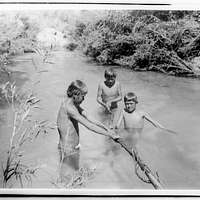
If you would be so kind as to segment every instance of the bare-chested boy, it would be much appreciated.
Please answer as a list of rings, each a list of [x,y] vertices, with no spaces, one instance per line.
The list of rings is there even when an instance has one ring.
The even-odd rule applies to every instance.
[[[105,75],[104,73],[105,80],[101,82],[100,83],[98,87],[97,98],[97,102],[105,108],[107,112],[112,114],[112,124],[113,122],[115,113],[118,106],[118,102],[122,100],[122,95],[120,82],[116,81],[116,72],[111,68],[105,70]],[[110,125],[112,126],[111,123]]]
[[[124,128],[127,133],[128,133],[127,137],[127,141],[131,142],[136,149],[137,145],[137,144],[144,126],[144,121],[146,120],[156,127],[161,129],[175,134],[175,132],[165,128],[159,123],[152,119],[146,112],[142,111],[136,111],[136,104],[138,103],[137,96],[132,92],[128,92],[124,97],[124,101],[125,107],[120,116],[116,126],[115,128],[119,128],[122,121],[123,119]]]
[[[65,159],[68,164],[72,166],[73,170],[78,170],[79,166],[79,161],[78,157],[79,157],[78,151],[79,137],[79,128],[78,123],[80,123],[92,131],[115,139],[119,138],[114,132],[99,122],[95,120],[90,117],[86,113],[80,106],[83,101],[85,96],[87,93],[87,89],[86,84],[79,80],[77,80],[72,82],[69,86],[67,90],[67,94],[64,100],[61,105],[58,115],[57,120],[57,126],[59,134],[59,146],[61,163]]]

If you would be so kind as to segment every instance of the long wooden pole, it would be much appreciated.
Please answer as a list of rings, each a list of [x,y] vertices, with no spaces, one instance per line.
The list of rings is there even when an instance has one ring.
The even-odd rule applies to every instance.
[[[151,183],[155,189],[163,189],[162,185],[161,184],[158,179],[154,176],[150,169],[143,163],[141,161],[137,155],[136,151],[132,148],[133,147],[127,146],[127,144],[121,139],[116,139],[118,140],[113,140],[116,142],[120,144],[129,154],[137,163],[142,171],[144,171],[145,174],[148,179],[149,183]]]

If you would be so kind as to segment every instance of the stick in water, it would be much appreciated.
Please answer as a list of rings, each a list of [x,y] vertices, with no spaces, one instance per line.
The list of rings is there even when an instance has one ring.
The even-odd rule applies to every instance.
[[[154,176],[150,169],[142,162],[141,161],[138,156],[136,151],[132,148],[128,146],[125,143],[122,139],[113,140],[115,141],[115,142],[120,144],[129,154],[137,163],[142,171],[143,171],[148,179],[150,184],[152,184],[155,189],[163,189],[162,185],[161,184],[158,179]]]

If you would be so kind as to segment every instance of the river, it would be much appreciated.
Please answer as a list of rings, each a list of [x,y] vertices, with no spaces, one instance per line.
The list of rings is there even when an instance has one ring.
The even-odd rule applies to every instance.
[[[200,113],[200,87],[199,80],[187,78],[179,78],[152,72],[134,72],[128,69],[122,69],[119,67],[115,67],[118,75],[117,79],[121,82],[123,93],[127,91],[132,91],[137,94],[139,102],[136,109],[141,109],[147,111],[155,119],[165,126],[178,132],[178,136],[158,130],[146,122],[139,145],[139,152],[142,158],[154,172],[158,172],[161,181],[165,189],[200,189],[200,158],[200,137],[199,133],[200,127],[199,119]],[[13,71],[12,80],[16,82],[17,86],[24,89],[29,88],[31,81],[41,81],[34,86],[34,92],[40,100],[40,107],[42,108],[35,117],[42,119],[46,119],[55,124],[58,110],[63,97],[70,82],[75,79],[82,79],[87,85],[89,91],[82,106],[97,119],[102,120],[102,110],[96,101],[97,86],[100,80],[102,80],[106,66],[102,66],[88,61],[86,57],[82,56],[75,52],[55,51],[50,59],[51,63],[42,63],[40,59],[35,54],[26,54],[22,56],[18,56],[14,58],[14,65],[8,67]],[[134,163],[130,156],[118,146],[113,145],[103,136],[91,132],[81,126],[80,131],[80,141],[81,145],[80,158],[80,165],[91,169],[95,169],[93,176],[85,182],[84,188],[93,189],[152,189],[152,185],[141,182],[134,173]],[[37,172],[32,184],[25,187],[38,188],[55,188],[54,182],[58,173],[59,164],[59,159],[57,147],[58,141],[58,135],[57,130],[52,130],[45,136],[41,136],[32,143],[24,147],[25,153],[25,161],[30,164],[41,165],[41,169]],[[11,109],[1,104],[0,111],[0,140],[2,141],[0,149],[1,152],[5,151],[12,126]],[[35,68],[32,61],[33,58],[34,62],[40,73],[35,73]],[[19,187],[17,184],[12,187]]]

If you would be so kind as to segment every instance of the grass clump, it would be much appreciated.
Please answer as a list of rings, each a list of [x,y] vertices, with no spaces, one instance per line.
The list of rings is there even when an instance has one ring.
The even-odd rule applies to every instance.
[[[3,177],[3,187],[11,187],[14,179],[20,183],[21,187],[24,187],[24,183],[26,180],[29,184],[31,182],[32,178],[40,167],[38,166],[29,166],[24,164],[23,160],[25,156],[23,149],[24,145],[34,142],[34,141],[39,135],[48,133],[48,128],[50,128],[48,121],[40,121],[32,119],[33,111],[35,109],[39,109],[38,104],[40,100],[32,93],[22,93],[21,91],[17,91],[15,84],[7,82],[2,89],[2,94],[4,94],[5,98],[12,109],[13,114],[13,118],[12,131],[10,135],[9,144],[7,152],[5,157],[5,161],[2,163]]]

